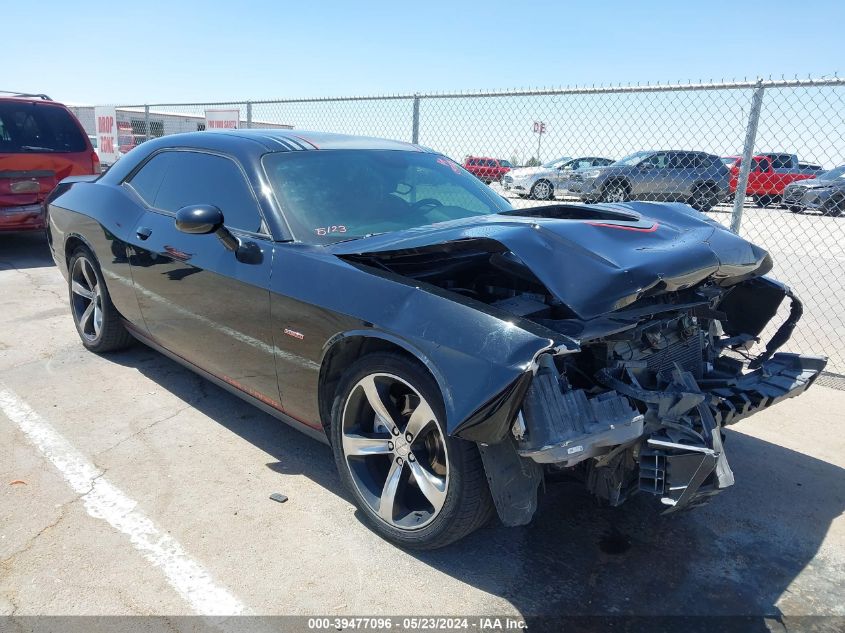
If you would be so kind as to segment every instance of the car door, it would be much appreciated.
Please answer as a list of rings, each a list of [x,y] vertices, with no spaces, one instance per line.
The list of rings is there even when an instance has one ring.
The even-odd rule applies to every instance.
[[[780,191],[779,184],[779,180],[783,178],[783,175],[776,172],[773,168],[772,162],[767,157],[761,157],[758,162],[754,166],[756,170],[755,176],[758,182],[757,189],[764,194],[778,193]]]
[[[664,200],[674,200],[683,199],[689,196],[692,184],[697,175],[696,170],[699,164],[698,155],[692,152],[669,152],[667,170],[663,195]]]
[[[587,163],[583,160],[572,160],[564,163],[553,168],[553,172],[552,179],[555,191],[562,191],[567,190],[570,178],[575,170],[580,169]]]
[[[661,200],[665,190],[666,169],[668,158],[667,152],[659,152],[651,155],[644,159],[634,168],[630,170],[629,178],[631,186],[631,194],[636,198],[648,200]]]
[[[767,158],[761,157],[754,157],[752,161],[748,177],[747,189],[747,193],[756,195],[760,195],[766,193],[769,187],[769,183],[771,176],[770,162]]]
[[[233,159],[223,155],[191,150],[167,150],[153,155],[125,184],[139,200],[145,209],[129,238],[130,267],[142,315],[153,342],[235,386],[276,404],[279,399],[270,322],[269,284],[273,253],[273,243],[264,226],[256,197],[239,164]],[[212,204],[222,211],[226,228],[251,250],[253,257],[242,257],[227,249],[216,234],[186,234],[175,227],[175,214],[180,208],[194,204]]]

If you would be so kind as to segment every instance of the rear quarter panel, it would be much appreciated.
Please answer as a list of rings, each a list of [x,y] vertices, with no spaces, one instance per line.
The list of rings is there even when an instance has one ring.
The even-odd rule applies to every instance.
[[[99,182],[76,182],[68,184],[61,184],[48,200],[48,229],[54,260],[64,276],[68,276],[67,263],[72,253],[74,243],[81,240],[96,256],[103,273],[110,296],[115,306],[123,317],[145,332],[133,285],[127,252],[126,238],[134,229],[142,213],[140,208],[124,188]]]

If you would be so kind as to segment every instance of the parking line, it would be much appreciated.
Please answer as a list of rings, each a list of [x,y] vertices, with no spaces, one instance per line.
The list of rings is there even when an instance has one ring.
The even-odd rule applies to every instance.
[[[170,585],[183,597],[197,614],[207,616],[239,615],[247,611],[246,606],[225,589],[215,584],[211,576],[200,564],[193,560],[176,540],[156,527],[150,519],[137,509],[137,503],[103,477],[103,472],[67,441],[49,422],[42,418],[20,397],[0,383],[0,410],[17,425],[35,447],[54,465],[74,491],[82,497],[86,511],[91,517],[103,520],[128,537],[132,545],[153,565],[161,569]]]

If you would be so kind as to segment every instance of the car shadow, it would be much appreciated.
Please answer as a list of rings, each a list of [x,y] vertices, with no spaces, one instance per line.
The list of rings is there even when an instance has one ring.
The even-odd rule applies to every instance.
[[[447,548],[429,552],[408,552],[416,559],[463,582],[508,601],[528,620],[552,617],[599,616],[753,616],[737,622],[737,631],[769,631],[761,616],[780,619],[780,606],[787,605],[789,614],[830,614],[841,610],[838,564],[816,556],[832,521],[845,510],[845,469],[739,432],[728,430],[726,446],[738,484],[704,507],[673,515],[662,515],[653,498],[640,494],[618,509],[600,506],[577,482],[550,484],[541,495],[540,509],[529,527],[505,528],[496,521]],[[125,352],[108,357],[116,362],[137,368],[142,374],[276,459],[266,466],[280,473],[300,474],[351,503],[335,470],[331,450],[140,344]],[[597,630],[608,630],[607,621],[593,622]],[[674,621],[673,628],[700,630]],[[545,629],[541,620],[533,630]],[[726,621],[716,628],[727,629]]]
[[[0,269],[25,269],[51,267],[55,265],[52,259],[45,233],[41,231],[35,232],[9,233],[0,233]]]

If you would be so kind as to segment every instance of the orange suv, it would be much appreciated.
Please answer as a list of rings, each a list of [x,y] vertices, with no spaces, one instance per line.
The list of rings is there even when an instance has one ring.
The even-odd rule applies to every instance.
[[[40,230],[46,227],[45,213],[41,203],[60,180],[71,175],[88,175],[100,173],[100,162],[82,126],[68,108],[44,95],[16,94],[12,96],[0,96],[0,232]]]

